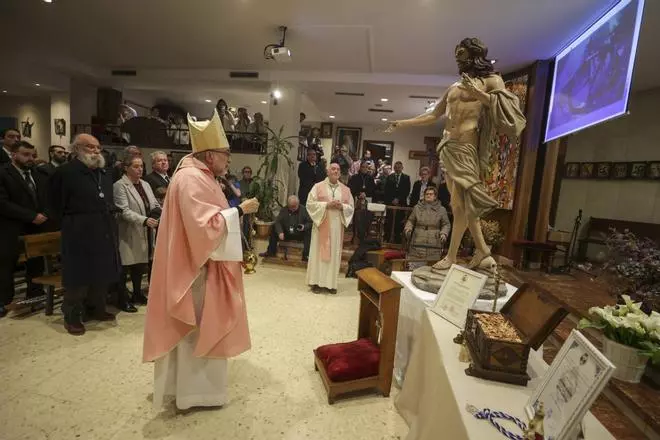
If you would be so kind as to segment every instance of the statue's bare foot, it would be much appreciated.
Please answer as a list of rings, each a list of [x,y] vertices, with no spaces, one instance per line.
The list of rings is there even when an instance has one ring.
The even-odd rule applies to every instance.
[[[468,268],[473,269],[479,267],[481,267],[481,263],[487,259],[489,258],[492,259],[490,253],[486,254],[479,250],[477,250],[473,256],[473,257],[468,265]],[[494,258],[493,261],[494,263]]]
[[[449,269],[452,265],[456,263],[457,262],[453,260],[448,257],[445,257],[445,258],[439,261],[431,267],[434,269],[439,270],[445,270]]]

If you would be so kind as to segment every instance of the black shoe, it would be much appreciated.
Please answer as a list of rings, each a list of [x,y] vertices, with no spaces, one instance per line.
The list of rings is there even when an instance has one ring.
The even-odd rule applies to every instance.
[[[118,307],[121,311],[128,313],[136,313],[138,310],[132,303],[128,302],[123,302],[125,303],[121,303]]]
[[[141,293],[136,295],[137,294],[132,295],[132,303],[134,304],[143,305],[147,304],[147,302],[148,298],[142,294]]]
[[[5,317],[8,313],[8,311],[5,306],[0,306],[0,318]]]
[[[311,288],[312,292],[316,294],[320,294],[322,292],[322,288],[321,288],[317,285],[312,285]]]
[[[337,294],[337,289],[328,289],[329,293],[335,295]]]
[[[75,336],[82,335],[86,332],[86,330],[84,326],[81,322],[75,322],[69,323],[65,321],[65,322],[64,326],[68,333]]]

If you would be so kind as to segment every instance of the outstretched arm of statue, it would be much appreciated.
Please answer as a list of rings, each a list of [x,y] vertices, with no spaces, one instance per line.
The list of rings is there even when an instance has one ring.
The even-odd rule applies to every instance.
[[[396,128],[418,126],[430,125],[438,121],[441,117],[445,115],[447,104],[447,91],[445,93],[439,102],[435,106],[432,111],[423,114],[410,119],[393,121],[389,124],[385,132],[389,133],[393,132]]]

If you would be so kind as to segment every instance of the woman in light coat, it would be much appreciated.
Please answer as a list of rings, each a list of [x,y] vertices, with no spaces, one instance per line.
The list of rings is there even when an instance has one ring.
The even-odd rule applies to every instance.
[[[132,312],[138,311],[129,300],[125,282],[126,274],[130,274],[133,287],[132,302],[139,304],[146,304],[147,298],[142,294],[141,287],[142,278],[148,269],[148,264],[153,254],[154,240],[155,236],[154,232],[157,227],[161,209],[149,184],[141,178],[143,174],[144,166],[142,157],[129,157],[124,162],[125,175],[113,185],[114,203],[121,211],[118,220],[119,251],[123,268],[123,274],[120,289],[119,308],[125,311]]]
[[[405,225],[404,232],[411,243],[408,257],[413,259],[434,260],[441,260],[443,247],[449,235],[451,228],[447,212],[437,198],[437,189],[434,187],[427,187],[424,193],[423,198],[414,208]]]

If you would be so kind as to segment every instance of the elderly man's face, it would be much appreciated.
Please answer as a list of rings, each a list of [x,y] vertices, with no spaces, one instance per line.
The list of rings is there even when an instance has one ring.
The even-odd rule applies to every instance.
[[[425,182],[428,181],[429,175],[429,171],[425,169],[421,171],[420,172],[420,176],[421,180]]]
[[[252,178],[252,169],[250,168],[245,168],[242,170],[243,178],[247,180],[248,180]]]
[[[163,174],[167,172],[169,168],[169,160],[167,156],[165,155],[157,155],[154,159],[152,167],[154,171]]]
[[[288,207],[289,211],[294,212],[298,210],[299,206],[299,201],[295,199],[292,199],[288,201]]]
[[[327,175],[331,182],[336,183],[340,176],[340,167],[337,163],[332,163],[328,168],[328,170]]]
[[[316,154],[317,153],[313,150],[308,150],[307,155],[307,159],[309,163],[314,164],[315,164],[317,159]]]

